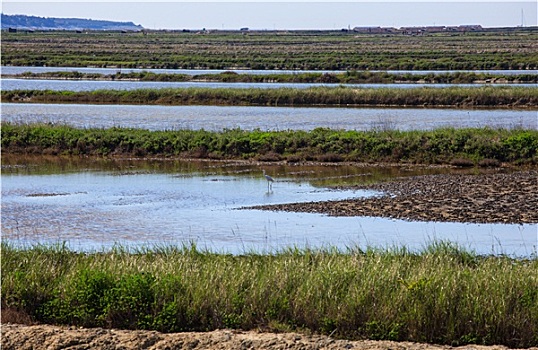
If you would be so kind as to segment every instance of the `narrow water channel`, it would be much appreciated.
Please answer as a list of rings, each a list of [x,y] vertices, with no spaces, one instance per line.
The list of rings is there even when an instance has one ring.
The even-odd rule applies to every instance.
[[[85,91],[108,90],[162,89],[173,88],[206,88],[247,89],[277,89],[281,88],[304,89],[323,86],[328,87],[338,87],[340,84],[314,83],[245,83],[237,82],[233,83],[219,82],[155,82],[133,81],[110,81],[88,80],[53,80],[25,79],[2,79],[2,88],[4,91],[15,90],[42,90],[65,91]],[[345,84],[346,87],[359,88],[372,88],[376,89],[383,88],[409,89],[426,87],[431,88],[462,87],[472,87],[491,86],[492,84],[439,84],[417,83],[410,84],[402,83],[394,84]],[[538,87],[538,84],[493,84],[496,86]]]
[[[76,71],[86,73],[114,74],[119,71],[123,73],[148,71],[157,74],[185,74],[189,75],[210,74],[217,74],[229,71],[235,72],[239,74],[288,74],[311,73],[344,73],[347,71],[323,70],[250,70],[246,69],[232,70],[192,69],[153,69],[119,68],[74,67],[45,67],[23,66],[1,66],[2,73],[11,75],[20,74],[27,72],[38,73],[67,71]],[[424,70],[420,71],[414,70],[400,70],[374,71],[367,72],[386,72],[390,74],[436,74],[459,73],[473,72],[478,74],[482,73],[495,75],[538,74],[538,70]]]
[[[420,249],[433,240],[449,240],[482,254],[507,254],[517,256],[531,256],[536,250],[536,225],[516,225],[416,222],[370,217],[332,217],[316,214],[277,212],[239,209],[250,205],[330,200],[379,195],[371,191],[333,190],[321,184],[349,184],[373,181],[383,177],[413,174],[402,168],[374,169],[345,166],[340,167],[256,166],[243,164],[162,162],[145,163],[129,162],[81,162],[69,163],[9,161],[2,166],[2,240],[18,245],[65,243],[74,250],[85,251],[107,249],[117,244],[128,247],[189,244],[196,243],[198,247],[212,251],[238,254],[252,251],[268,253],[287,247],[335,247],[339,248],[375,246],[379,247],[406,246],[412,249]],[[276,179],[270,188],[262,173],[263,168]],[[427,173],[440,170],[423,170]]]

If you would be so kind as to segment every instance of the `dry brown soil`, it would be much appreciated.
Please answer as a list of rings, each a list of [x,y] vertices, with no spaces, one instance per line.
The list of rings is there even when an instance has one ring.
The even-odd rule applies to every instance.
[[[503,346],[483,346],[471,345],[460,347],[454,347],[406,342],[378,341],[365,340],[359,341],[336,340],[326,336],[312,335],[306,335],[295,333],[262,333],[254,331],[245,332],[241,331],[219,330],[210,332],[196,333],[191,332],[166,334],[153,331],[134,331],[96,328],[90,329],[44,325],[27,326],[14,324],[2,324],[2,350],[11,350],[92,349],[114,350],[119,349],[205,349],[213,350],[252,349],[287,349],[296,350],[319,349],[377,349],[381,350],[398,349],[427,350],[450,349],[473,350],[494,350],[509,349]]]

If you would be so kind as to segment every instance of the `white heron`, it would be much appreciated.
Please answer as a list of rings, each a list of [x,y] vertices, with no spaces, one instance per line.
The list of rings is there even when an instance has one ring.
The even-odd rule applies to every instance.
[[[263,170],[263,174],[267,181],[268,185],[268,189],[271,188],[272,188],[272,184],[274,181],[274,180],[271,176],[267,175],[265,170]]]

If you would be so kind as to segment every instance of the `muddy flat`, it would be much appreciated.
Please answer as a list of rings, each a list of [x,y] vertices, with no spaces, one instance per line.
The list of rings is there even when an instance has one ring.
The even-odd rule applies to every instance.
[[[471,175],[465,174],[444,174],[396,178],[388,182],[357,186],[353,187],[359,189],[368,189],[382,191],[382,195],[375,197],[330,201],[257,206],[252,208],[267,210],[319,213],[335,216],[371,216],[393,218],[416,221],[523,224],[538,223],[538,170]]]

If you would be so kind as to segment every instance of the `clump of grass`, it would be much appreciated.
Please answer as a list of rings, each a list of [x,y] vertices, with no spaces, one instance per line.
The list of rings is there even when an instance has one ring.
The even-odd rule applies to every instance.
[[[404,248],[384,249],[351,249],[344,252],[333,249],[310,250],[288,249],[269,255],[250,253],[237,256],[201,251],[194,246],[172,247],[158,247],[133,251],[119,247],[106,252],[77,253],[60,246],[52,247],[38,246],[21,249],[2,242],[2,308],[26,313],[35,321],[90,327],[94,326],[136,329],[153,329],[166,332],[211,330],[224,327],[237,329],[306,330],[352,339],[366,338],[416,341],[456,345],[469,343],[488,344],[502,344],[512,347],[538,346],[538,259],[518,260],[507,257],[480,256],[449,243],[434,243],[418,253]]]
[[[500,162],[498,161],[499,160],[486,158],[479,161],[478,165],[481,167],[498,167],[500,166]]]
[[[455,158],[449,163],[452,165],[458,167],[472,167],[474,166],[474,162],[472,160],[465,158]]]

